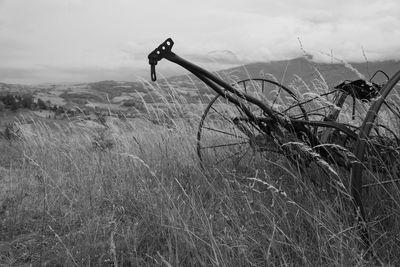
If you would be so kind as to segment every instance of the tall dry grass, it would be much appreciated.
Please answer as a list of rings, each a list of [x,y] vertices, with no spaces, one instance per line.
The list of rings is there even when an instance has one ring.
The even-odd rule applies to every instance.
[[[360,248],[352,206],[342,193],[310,182],[307,175],[300,173],[283,158],[267,159],[248,173],[238,172],[231,168],[203,169],[199,166],[195,148],[198,117],[194,115],[180,120],[170,114],[188,114],[177,99],[170,107],[168,112],[157,118],[158,123],[144,119],[121,121],[112,118],[107,121],[108,128],[99,125],[95,127],[84,126],[73,123],[49,126],[38,122],[29,127],[21,127],[22,136],[19,140],[1,141],[0,198],[0,265],[67,266],[310,266],[358,266],[375,265],[374,261],[368,262]],[[400,263],[398,254],[400,226],[394,218],[400,218],[393,200],[382,201],[379,195],[371,193],[372,200],[380,203],[378,208],[388,210],[376,214],[371,223],[376,242],[374,249],[385,263],[395,266]]]

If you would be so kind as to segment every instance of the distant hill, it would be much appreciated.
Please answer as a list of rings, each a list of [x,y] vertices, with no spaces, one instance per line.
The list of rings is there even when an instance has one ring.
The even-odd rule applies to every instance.
[[[0,94],[3,91],[12,92],[16,92],[21,93],[26,92],[31,90],[28,89],[32,88],[30,86],[17,84],[9,84],[0,82]]]
[[[126,110],[133,105],[140,105],[143,101],[149,104],[163,104],[178,100],[185,103],[192,103],[207,102],[215,94],[200,81],[192,75],[181,75],[158,80],[157,83],[135,82],[104,81],[89,83],[66,83],[55,84],[51,83],[39,85],[19,85],[0,83],[0,92],[31,93],[37,98],[62,106],[71,107],[78,106],[82,108],[87,107],[95,107],[109,109]],[[294,84],[300,80],[308,85],[312,85],[315,80],[321,81],[321,76],[326,83],[331,88],[345,80],[358,79],[360,75],[364,75],[367,79],[377,70],[383,70],[390,76],[400,69],[400,61],[390,61],[342,64],[315,63],[303,57],[290,60],[254,63],[215,72],[229,83],[251,77],[257,78],[262,77],[273,78],[287,86]],[[373,81],[379,83],[387,81],[383,75],[379,73]]]
[[[237,80],[245,79],[250,77],[255,78],[265,77],[269,78],[274,77],[284,85],[288,85],[294,80],[296,76],[300,77],[303,81],[309,84],[315,79],[320,79],[319,72],[326,82],[328,86],[332,87],[345,80],[359,79],[357,72],[361,73],[368,80],[377,70],[381,70],[387,73],[390,77],[400,70],[400,61],[387,61],[363,63],[348,63],[344,64],[334,63],[318,63],[310,61],[303,57],[290,60],[266,62],[261,62],[249,64],[242,66],[224,70],[218,72],[219,75],[233,77]],[[381,74],[377,74],[373,81],[379,83],[385,82],[386,78]],[[173,81],[188,80],[188,76],[175,76],[168,79]]]

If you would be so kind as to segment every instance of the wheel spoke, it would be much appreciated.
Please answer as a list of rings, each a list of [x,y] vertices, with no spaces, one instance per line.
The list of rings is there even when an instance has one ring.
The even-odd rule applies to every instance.
[[[252,126],[251,128],[250,126],[250,130],[253,136],[255,136],[256,135],[254,130],[255,128],[258,132],[262,132],[256,124],[254,124],[254,122],[249,120],[249,121],[246,122]],[[240,110],[238,106],[236,106],[236,108],[240,114],[241,115],[244,117],[246,116],[242,113],[244,112]]]
[[[213,107],[210,108],[213,110],[228,122],[231,123],[233,123],[232,119],[227,117],[226,116],[222,114]]]
[[[259,128],[260,127],[253,122],[250,122],[251,126],[252,124],[252,128],[253,132],[252,130],[253,136],[256,136],[256,134],[254,130],[255,129],[256,129],[258,133],[262,133],[262,130]]]
[[[248,139],[241,136],[230,133],[217,129],[204,126],[203,129],[206,129],[212,131],[218,132],[226,135],[233,136],[233,137],[245,140],[246,140]]]
[[[246,151],[243,153],[243,156],[242,154],[236,163],[238,166],[239,164],[247,153],[251,150],[250,147],[251,146],[247,147]]]
[[[241,150],[230,155],[216,162],[215,165],[218,165],[223,162],[236,156],[244,151],[244,149]],[[247,147],[246,152],[248,149]]]
[[[236,106],[235,104],[235,106],[238,111],[240,115],[243,115],[243,111],[239,109],[239,106]]]
[[[246,144],[249,144],[248,140],[247,142],[231,143],[227,144],[223,144],[211,146],[200,147],[200,149],[209,149],[216,148],[225,147],[234,146]]]

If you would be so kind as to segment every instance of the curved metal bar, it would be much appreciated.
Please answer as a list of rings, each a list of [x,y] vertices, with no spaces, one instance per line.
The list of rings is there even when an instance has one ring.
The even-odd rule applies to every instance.
[[[362,163],[364,160],[366,143],[374,122],[379,111],[386,98],[395,86],[400,80],[400,71],[398,71],[383,87],[380,92],[380,96],[373,103],[367,113],[362,125],[360,129],[358,141],[356,143],[354,151],[354,155],[358,158],[358,162],[354,163],[351,170],[351,180],[350,178],[351,193],[355,207],[359,211],[358,214],[359,214],[358,219],[360,223],[364,222],[366,218],[365,214],[365,210],[362,203],[362,197],[361,193],[362,185],[362,177],[363,167]],[[361,228],[363,242],[368,246],[370,246],[370,242],[367,230],[364,226],[362,230]]]
[[[382,73],[387,79],[388,81],[390,79],[388,75],[386,74],[387,73],[381,70],[377,70],[372,76],[369,80],[371,82],[375,76],[379,73]]]
[[[272,109],[267,106],[260,100],[254,97],[239,91],[227,83],[221,80],[214,75],[198,66],[186,60],[171,52],[165,56],[166,59],[177,64],[191,72],[201,79],[205,78],[209,81],[211,81],[216,84],[222,87],[226,90],[239,97],[249,102],[258,106],[270,117],[276,122],[282,125],[287,124],[284,119],[278,116]],[[217,93],[224,95],[224,92],[220,90],[216,90]]]

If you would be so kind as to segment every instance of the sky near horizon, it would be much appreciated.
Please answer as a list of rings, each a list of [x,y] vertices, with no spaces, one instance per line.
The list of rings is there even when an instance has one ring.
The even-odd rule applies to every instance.
[[[329,62],[338,60],[352,62],[400,59],[400,0],[338,0],[332,1],[310,0],[288,0],[284,1],[258,0],[153,0],[149,1],[121,0],[0,0],[0,82],[17,83],[72,82],[84,82],[106,80],[132,81],[141,78],[149,79],[148,54],[169,36],[175,41],[173,51],[185,58],[210,69],[219,69],[252,62],[282,60],[301,56],[305,53],[311,54],[316,60]],[[157,66],[163,75],[182,74],[186,72],[174,63],[162,61]]]

